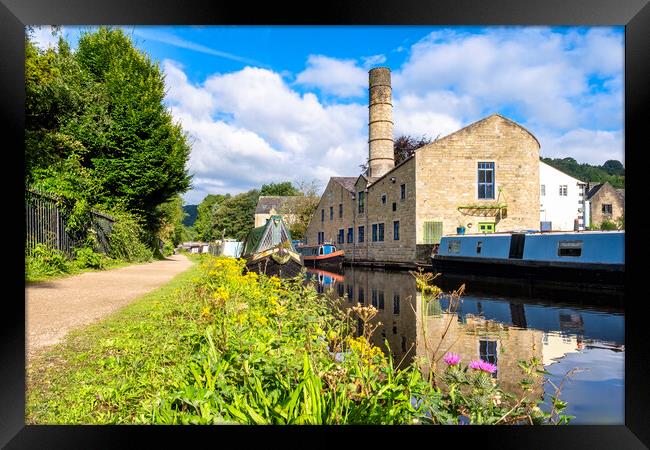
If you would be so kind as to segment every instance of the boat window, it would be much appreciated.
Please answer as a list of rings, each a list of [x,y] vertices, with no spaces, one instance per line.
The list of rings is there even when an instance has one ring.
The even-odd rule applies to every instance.
[[[322,255],[324,253],[323,248],[324,247],[320,247],[319,250],[319,254]]]
[[[572,241],[565,240],[561,240],[558,244],[558,256],[571,257],[577,257],[581,256],[581,253],[583,244],[583,240],[570,240]]]
[[[477,243],[476,252],[478,254],[482,253],[481,252],[482,246],[482,241],[478,241]]]
[[[460,251],[460,240],[450,240],[448,244],[448,253],[452,254],[459,253]]]

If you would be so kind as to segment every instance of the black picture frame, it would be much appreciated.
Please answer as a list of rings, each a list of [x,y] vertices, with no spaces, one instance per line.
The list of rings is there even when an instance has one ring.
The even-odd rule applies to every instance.
[[[451,445],[509,448],[578,449],[650,447],[650,343],[644,310],[643,270],[645,251],[648,247],[643,228],[642,187],[643,153],[649,151],[643,119],[648,116],[650,84],[650,6],[647,0],[483,0],[456,0],[426,1],[418,0],[332,1],[312,4],[313,10],[283,2],[218,2],[206,0],[171,1],[115,0],[101,2],[84,0],[0,0],[0,100],[2,115],[4,156],[11,158],[4,168],[5,215],[4,254],[8,264],[4,291],[17,293],[3,296],[0,373],[2,400],[0,411],[0,445],[7,448],[99,448],[134,447],[136,443],[151,444],[152,435],[162,440],[164,448],[176,445],[192,445],[188,439],[206,438],[214,445],[249,445],[250,438],[275,439],[283,445],[299,444],[302,448],[315,444],[341,445],[349,439],[348,433],[368,432],[363,445],[384,444],[387,434],[396,434],[402,445],[421,445],[420,438],[428,445],[437,445],[441,437],[454,439]],[[625,309],[626,313],[625,404],[625,426],[511,427],[283,427],[162,427],[118,426],[25,426],[24,271],[20,264],[24,249],[23,199],[24,147],[24,25],[72,25],[127,24],[212,25],[230,24],[253,25],[569,25],[625,25],[625,149],[627,216]],[[299,439],[304,432],[323,436]]]

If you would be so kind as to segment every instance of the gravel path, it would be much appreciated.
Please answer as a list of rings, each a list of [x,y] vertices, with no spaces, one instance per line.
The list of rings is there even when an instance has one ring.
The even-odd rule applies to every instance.
[[[28,357],[38,350],[57,343],[72,329],[98,320],[126,305],[133,300],[161,286],[180,273],[188,269],[192,264],[184,255],[172,255],[165,260],[97,272],[89,272],[58,280],[30,284],[26,288],[26,352]]]

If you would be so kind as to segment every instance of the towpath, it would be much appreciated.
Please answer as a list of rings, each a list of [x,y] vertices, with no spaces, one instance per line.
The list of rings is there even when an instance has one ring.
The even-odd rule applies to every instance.
[[[32,283],[26,286],[25,296],[26,306],[26,354],[28,358],[36,351],[59,342],[70,330],[98,320],[126,305],[136,298],[161,286],[180,273],[188,269],[192,264],[184,255],[173,255],[164,260],[103,271],[86,273],[57,280]]]

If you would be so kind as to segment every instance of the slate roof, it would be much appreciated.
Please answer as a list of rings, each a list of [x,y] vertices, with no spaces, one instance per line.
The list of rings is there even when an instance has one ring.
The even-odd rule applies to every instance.
[[[593,181],[587,183],[586,194],[586,199],[588,200],[596,194],[604,184],[603,182],[593,182]]]
[[[255,214],[269,214],[272,208],[278,213],[281,207],[287,200],[295,198],[295,196],[260,196],[258,202],[256,206]]]
[[[354,186],[356,181],[358,177],[331,177],[332,180],[338,183],[350,192],[354,192],[355,190]]]

